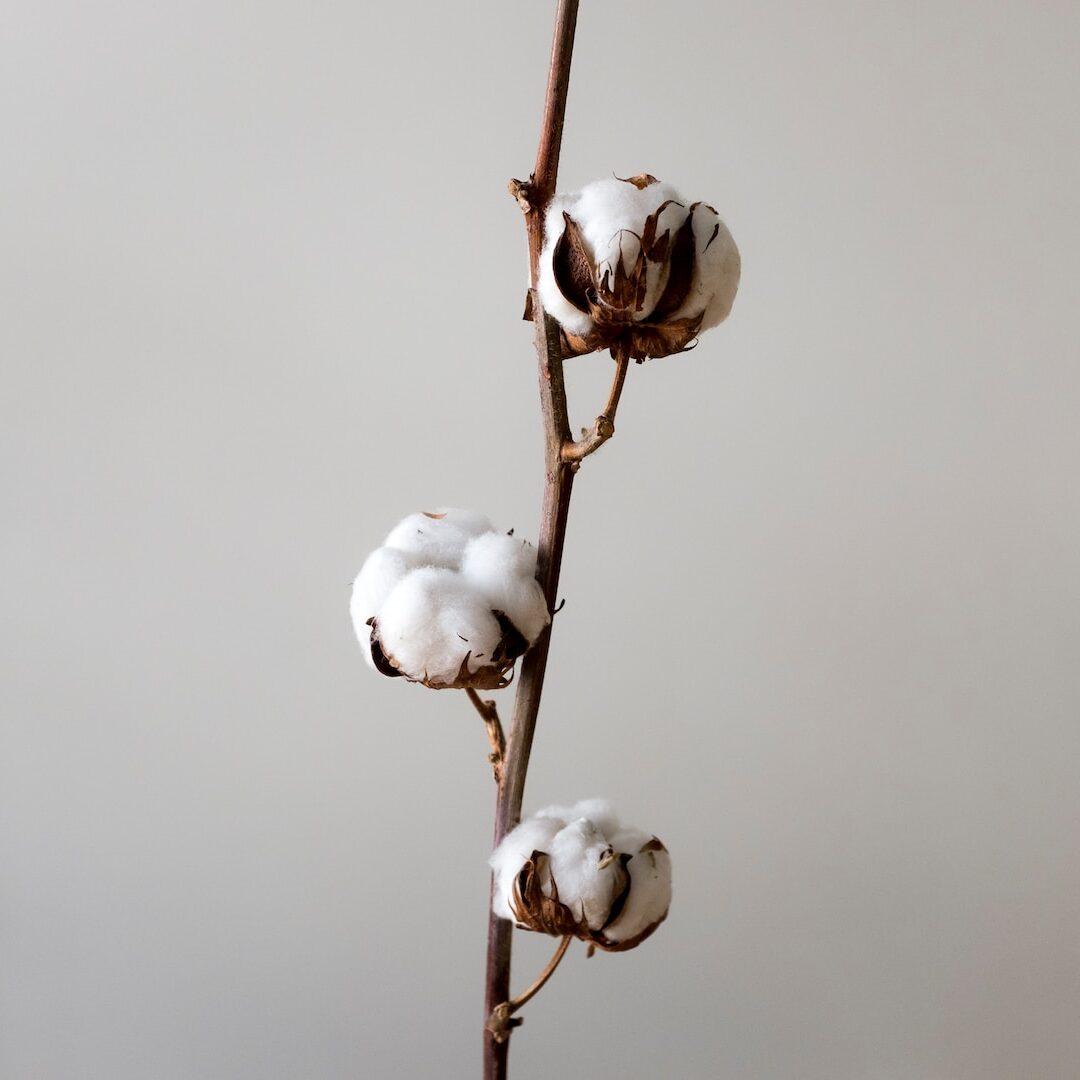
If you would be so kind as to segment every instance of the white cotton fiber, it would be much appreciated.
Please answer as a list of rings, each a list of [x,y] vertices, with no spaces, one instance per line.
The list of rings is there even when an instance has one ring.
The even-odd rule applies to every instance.
[[[353,584],[350,607],[350,611],[358,641],[365,646],[369,643],[371,631],[368,621],[375,615],[393,589],[409,570],[413,569],[415,564],[411,557],[398,549],[383,547],[372,552],[365,561]]]
[[[456,679],[467,656],[470,670],[489,662],[502,637],[502,631],[490,610],[475,592],[464,585],[456,572],[445,568],[423,567],[406,575],[391,592],[377,614],[378,637],[383,651],[403,673],[414,679],[448,684]]]
[[[446,508],[439,510],[412,514],[401,521],[390,533],[384,542],[384,546],[395,548],[412,556],[418,564],[458,569],[468,539],[485,532],[494,531],[491,523],[485,516],[469,511]]]
[[[617,944],[636,938],[665,917],[671,902],[671,861],[669,853],[665,849],[655,850],[649,845],[653,838],[637,830],[627,830],[613,838],[613,846],[621,853],[634,853],[626,867],[630,877],[630,889],[623,908],[616,919],[604,929],[604,937],[610,942]]]
[[[461,564],[461,576],[483,595],[492,609],[503,612],[529,644],[533,643],[550,620],[543,592],[535,578],[536,555],[534,546],[512,536],[490,532],[473,538],[466,546]]]
[[[620,826],[611,804],[607,799],[593,798],[579,801],[571,806],[552,805],[541,809],[534,816],[538,818],[552,819],[558,822],[560,828],[579,818],[584,817],[596,824],[607,836],[614,836],[619,830]]]
[[[576,918],[593,930],[600,930],[608,918],[616,893],[625,882],[625,874],[608,840],[595,823],[582,817],[571,822],[558,832],[551,842],[549,868],[560,901],[570,908]]]
[[[741,261],[735,241],[715,210],[700,203],[694,210],[693,227],[697,257],[690,291],[683,305],[670,317],[675,319],[703,314],[700,330],[704,331],[721,323],[731,311],[740,281]]]

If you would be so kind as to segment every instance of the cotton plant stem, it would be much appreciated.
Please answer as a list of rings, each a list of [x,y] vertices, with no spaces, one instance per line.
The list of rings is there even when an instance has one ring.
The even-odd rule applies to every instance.
[[[529,184],[529,202],[531,209],[526,214],[532,286],[536,288],[539,257],[543,242],[543,221],[547,205],[555,194],[578,8],[578,0],[558,0],[552,49],[536,163]]]
[[[571,441],[562,362],[562,351],[559,327],[544,311],[534,290],[532,302],[545,446],[545,479],[537,557],[537,577],[545,594],[549,612],[554,612],[575,468],[561,458],[564,446]],[[511,187],[525,211],[532,288],[536,288],[546,209],[555,191],[579,0],[558,0],[550,65],[536,164],[528,184],[512,183]],[[520,818],[526,776],[546,668],[551,634],[550,625],[523,658],[509,735],[497,789],[494,841],[497,845]],[[513,923],[495,916],[489,907],[483,1043],[484,1080],[508,1080],[509,1026],[500,1039],[486,1025],[497,1008],[510,1000],[510,970]]]
[[[554,609],[560,571],[575,467],[562,459],[562,449],[570,440],[558,323],[544,314],[534,295],[536,341],[540,367],[541,404],[544,418],[546,474],[537,558],[537,577],[545,593],[549,611]],[[520,818],[526,775],[547,664],[551,630],[549,625],[523,659],[501,777],[497,791],[494,844],[498,844]],[[494,1016],[497,1009],[510,999],[510,965],[513,924],[489,911],[485,1020]],[[497,1037],[485,1023],[484,1044],[484,1080],[507,1080],[509,1046],[508,1030]]]

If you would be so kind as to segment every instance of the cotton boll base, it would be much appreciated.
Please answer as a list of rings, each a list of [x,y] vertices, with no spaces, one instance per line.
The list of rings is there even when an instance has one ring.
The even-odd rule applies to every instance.
[[[554,935],[572,934],[605,951],[623,951],[637,946],[666,919],[671,897],[671,861],[660,840],[640,830],[621,828],[608,802],[593,799],[567,807],[550,806],[527,819],[505,837],[490,858],[495,880],[493,910],[499,916],[513,919],[520,927]]]

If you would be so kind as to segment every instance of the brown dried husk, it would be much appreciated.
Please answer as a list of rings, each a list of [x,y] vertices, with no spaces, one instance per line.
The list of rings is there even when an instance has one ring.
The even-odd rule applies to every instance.
[[[577,919],[570,908],[559,900],[557,885],[549,873],[547,853],[535,850],[515,878],[510,907],[520,928],[557,936],[571,935],[603,951],[620,952],[632,949],[648,938],[667,917],[667,911],[635,937],[614,943],[605,936],[604,930],[615,922],[625,906],[631,890],[631,878],[626,868],[633,855],[625,853],[619,855],[625,882],[614,897],[605,925],[597,930],[591,929],[583,919]],[[666,850],[659,838],[653,837],[637,853]],[[549,887],[550,896],[543,890],[546,883]]]
[[[584,241],[579,225],[564,211],[564,228],[552,252],[554,278],[565,299],[593,321],[592,330],[581,336],[562,328],[562,340],[566,356],[621,347],[637,362],[687,351],[699,331],[703,314],[675,319],[671,316],[682,307],[690,293],[697,258],[693,228],[694,211],[701,203],[692,204],[682,225],[672,234],[670,228],[659,234],[659,217],[669,205],[681,205],[669,199],[647,218],[640,234],[628,231],[640,242],[637,257],[627,267],[621,250],[613,272],[608,268],[598,277],[596,264]],[[665,284],[653,309],[643,315],[650,266],[657,266]],[[656,182],[655,178],[645,174],[625,180],[640,189]]]
[[[383,649],[378,633],[377,618],[367,620],[371,627],[370,648],[374,665],[379,672],[389,677],[402,677],[411,682],[419,683],[431,689],[456,689],[499,690],[511,685],[515,661],[528,650],[529,643],[503,612],[494,609],[492,613],[502,631],[502,636],[491,658],[485,663],[478,662],[475,669],[471,669],[472,653],[466,654],[455,678],[449,682],[423,677],[415,677],[401,670],[393,657]]]

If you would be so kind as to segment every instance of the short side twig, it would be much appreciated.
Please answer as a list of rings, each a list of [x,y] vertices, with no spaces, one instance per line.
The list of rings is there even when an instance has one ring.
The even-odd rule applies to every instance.
[[[539,992],[555,972],[573,939],[572,935],[566,935],[561,940],[555,952],[544,969],[533,983],[520,996],[496,1006],[488,1020],[486,1027],[496,1042],[501,1043],[506,1041],[512,1028],[520,1026],[523,1021],[519,1018],[513,1018],[513,1014],[521,1008]]]
[[[505,738],[495,701],[490,699],[483,700],[473,687],[466,687],[466,694],[484,722],[491,748],[488,759],[492,766],[494,778],[497,784],[501,781],[503,764],[505,755]]]
[[[609,439],[613,436],[615,429],[614,421],[629,365],[629,349],[621,344],[612,348],[611,352],[616,364],[616,370],[606,405],[590,429],[584,432],[580,440],[568,442],[562,448],[561,459],[577,467],[583,459],[593,453]]]

